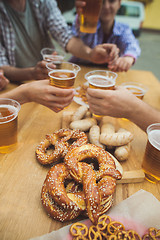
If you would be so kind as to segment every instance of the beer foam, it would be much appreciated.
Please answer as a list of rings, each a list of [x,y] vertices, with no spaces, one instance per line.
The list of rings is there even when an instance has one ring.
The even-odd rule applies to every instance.
[[[158,130],[152,130],[152,131],[148,133],[148,139],[151,144],[157,149],[160,150],[160,129]]]
[[[0,106],[0,118],[3,119],[4,117],[4,119],[8,117],[9,116],[15,115],[14,116],[16,117],[18,113],[18,109],[12,105],[2,104]],[[2,115],[1,110],[3,108],[4,108],[8,109],[11,113],[11,114],[5,117]]]
[[[59,69],[57,70],[56,68],[54,71],[53,69],[50,73],[49,71],[49,76],[54,79],[61,80],[63,80],[74,79],[75,77],[75,72],[73,70],[63,69]],[[65,77],[64,73],[66,72],[67,73],[73,73],[74,75],[73,77]],[[61,77],[52,76],[53,73],[63,73],[63,74],[59,76]]]
[[[112,80],[114,79],[107,77],[109,76],[105,76],[99,75],[98,74],[96,75],[88,76],[88,82],[93,85],[99,87],[110,87],[114,85],[115,83],[116,82]],[[99,82],[100,80],[100,84]]]

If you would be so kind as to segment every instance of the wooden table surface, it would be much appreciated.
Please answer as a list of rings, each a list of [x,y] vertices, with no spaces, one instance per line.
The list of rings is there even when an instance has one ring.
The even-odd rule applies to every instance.
[[[71,223],[72,222],[61,223],[49,218],[42,206],[40,197],[42,185],[49,169],[39,164],[35,157],[35,150],[40,141],[44,139],[46,134],[51,133],[61,128],[61,120],[62,112],[58,113],[58,114],[43,106],[35,103],[27,103],[22,106],[19,113],[18,126],[18,145],[16,150],[8,154],[0,154],[0,240],[24,240],[45,234]],[[146,133],[129,121],[125,121],[121,119],[113,119],[114,123],[119,127],[123,127],[131,131],[134,135],[134,139],[131,144],[131,151],[129,159],[122,164],[124,170],[132,170],[141,169],[141,165],[145,149],[147,138]],[[117,85],[127,81],[134,81],[144,83],[149,89],[144,98],[144,101],[155,107],[160,109],[160,83],[151,72],[131,70],[126,73],[118,73]],[[145,180],[140,183],[122,184],[118,184],[116,190],[114,197],[114,205],[125,199],[141,189],[151,192],[160,201],[160,184],[152,184]],[[75,87],[84,82],[84,74],[94,68],[89,67],[82,67],[82,68],[78,75],[75,83]],[[80,105],[73,102],[68,108],[67,111],[75,109]],[[14,87],[14,85],[10,85],[7,90],[10,88]]]

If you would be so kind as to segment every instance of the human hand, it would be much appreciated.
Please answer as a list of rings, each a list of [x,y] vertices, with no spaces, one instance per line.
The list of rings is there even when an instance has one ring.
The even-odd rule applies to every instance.
[[[46,68],[46,64],[47,62],[43,60],[43,61],[38,62],[34,68],[33,71],[33,79],[37,80],[46,79],[48,78],[48,69]],[[56,64],[55,67],[56,69]]]
[[[128,71],[133,64],[134,62],[134,58],[130,56],[127,56],[123,57],[119,57],[115,62],[111,63],[108,64],[108,68],[113,71],[121,72],[124,71]]]
[[[9,82],[9,80],[4,76],[3,71],[4,70],[0,70],[0,90],[4,89],[6,87]]]
[[[133,113],[134,115],[134,104],[140,100],[128,90],[126,88],[118,86],[119,87],[115,87],[115,90],[105,90],[88,88],[87,91],[87,97],[90,110],[92,112],[97,115],[103,115],[120,118],[122,117],[129,118]]]
[[[83,8],[86,4],[86,2],[82,0],[77,0],[75,1],[76,11],[79,16],[82,12],[83,10]]]
[[[67,89],[57,88],[53,86],[49,85],[49,80],[43,80],[39,81],[34,81],[23,85],[24,88],[26,88],[25,91],[26,102],[36,102],[45,106],[56,112],[58,112],[62,110],[66,107],[72,102],[74,94],[74,90],[72,89]]]
[[[91,57],[91,61],[98,64],[108,63],[113,64],[116,60],[118,58],[119,50],[115,44],[100,44],[95,47],[95,48],[91,50],[90,57]]]

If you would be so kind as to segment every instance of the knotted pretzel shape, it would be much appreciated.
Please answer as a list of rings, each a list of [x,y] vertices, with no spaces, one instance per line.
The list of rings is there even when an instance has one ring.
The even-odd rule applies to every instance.
[[[100,199],[98,189],[96,182],[96,176],[94,171],[91,166],[85,163],[81,163],[81,167],[83,172],[83,177],[82,181],[83,187],[83,191],[74,192],[67,193],[64,185],[64,181],[71,179],[69,172],[65,164],[61,163],[56,165],[52,167],[48,173],[45,181],[43,185],[41,195],[42,203],[44,207],[50,216],[57,220],[63,221],[70,220],[77,217],[81,213],[87,208],[88,213],[89,211],[90,218],[93,222],[98,220],[99,207]],[[85,205],[87,201],[87,206]]]
[[[83,132],[79,130],[61,129],[51,134],[46,135],[46,137],[39,145],[36,150],[36,157],[39,162],[43,165],[46,165],[58,162],[62,158],[64,157],[69,150],[75,147],[80,146],[87,143],[88,140],[86,134]],[[51,147],[53,151],[49,152],[49,150]]]
[[[86,144],[79,147],[76,147],[70,150],[66,155],[64,159],[64,163],[58,164],[52,167],[48,173],[46,179],[42,188],[42,203],[49,215],[55,219],[63,222],[77,217],[78,215],[86,213],[92,222],[93,224],[97,224],[99,216],[105,212],[111,207],[112,203],[112,197],[115,190],[116,184],[116,179],[120,179],[121,175],[119,171],[115,167],[114,161],[112,161],[110,155],[107,154],[103,149],[92,144]],[[98,159],[99,167],[97,171],[94,168],[90,163],[83,161],[92,159],[93,160]],[[66,181],[70,181],[69,184],[65,184]],[[100,171],[104,171],[106,175],[105,175]]]

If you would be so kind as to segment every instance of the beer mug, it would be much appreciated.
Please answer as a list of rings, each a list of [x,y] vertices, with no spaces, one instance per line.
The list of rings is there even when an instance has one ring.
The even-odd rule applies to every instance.
[[[86,4],[83,8],[82,13],[80,15],[80,31],[86,33],[95,33],[97,28],[97,25],[100,14],[101,9],[103,1],[104,0],[85,0]]]
[[[50,85],[61,88],[72,88],[74,84],[75,80],[76,77],[81,68],[77,65],[69,62],[62,62],[60,68],[61,69],[57,69],[57,68],[51,71],[50,70],[48,74],[50,78]]]
[[[0,98],[0,153],[7,153],[13,150],[14,150],[15,146],[17,142],[17,137],[18,113],[20,109],[20,104],[16,101],[11,99],[5,98]]]
[[[148,125],[147,131],[148,139],[145,152],[143,161],[142,166],[143,169],[145,174],[145,178],[149,181],[153,183],[159,182],[160,180],[160,123],[156,123],[149,126]]]

